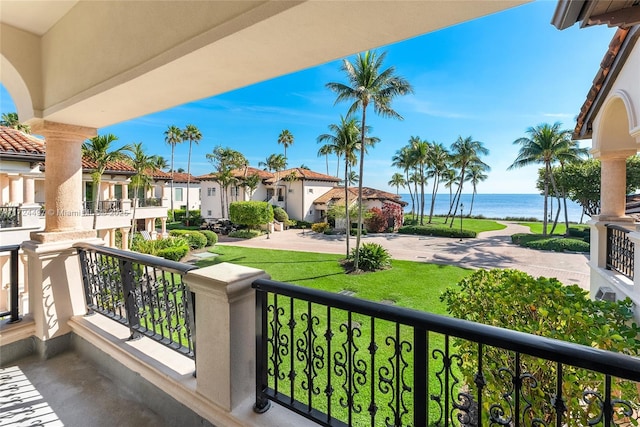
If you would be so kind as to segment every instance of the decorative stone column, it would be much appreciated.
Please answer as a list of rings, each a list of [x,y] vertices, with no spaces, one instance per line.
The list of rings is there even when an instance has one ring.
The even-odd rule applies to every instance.
[[[635,151],[626,150],[612,153],[600,153],[599,158],[601,162],[601,212],[599,216],[599,221],[607,221],[612,220],[619,221],[621,218],[624,222],[628,218],[625,213],[626,203],[626,159],[635,154]]]
[[[269,277],[264,271],[227,263],[222,263],[212,266],[190,271],[185,275],[183,280],[195,294],[197,356],[196,361],[197,382],[196,391],[225,410],[232,411],[242,402],[255,397],[255,292],[250,285],[256,279]]]
[[[34,177],[30,176],[23,176],[23,204],[30,205],[34,204],[35,196],[35,181]]]
[[[44,135],[46,142],[45,175],[45,229],[43,233],[32,233],[32,239],[43,242],[48,241],[90,237],[95,237],[95,232],[83,230],[82,221],[82,179],[81,146],[83,141],[96,135],[96,129],[45,121],[32,124],[33,133]]]
[[[95,244],[103,244],[103,240],[97,239],[95,230],[84,230],[82,224],[82,180],[81,145],[84,140],[95,135],[97,130],[71,125],[42,121],[31,124],[33,132],[45,136],[47,148],[45,162],[45,231],[31,233],[31,241],[23,242],[22,247],[28,258],[28,285],[31,311],[35,322],[35,336],[38,348],[42,356],[47,357],[69,348],[71,330],[67,322],[72,316],[85,314],[86,310],[79,259],[73,244],[79,241],[83,241]]]
[[[126,227],[124,228],[120,228],[121,233],[122,247],[123,250],[128,250],[129,248],[128,243],[129,245],[129,239],[130,227]]]
[[[22,181],[20,176],[16,174],[11,174],[8,176],[9,180],[9,205],[16,206],[22,203]]]
[[[163,217],[159,220],[161,220],[161,233],[162,237],[166,237],[167,236],[167,232],[166,228],[167,218],[165,217]]]
[[[122,199],[125,200],[129,199],[128,188],[128,184],[124,183],[126,184],[122,184]]]

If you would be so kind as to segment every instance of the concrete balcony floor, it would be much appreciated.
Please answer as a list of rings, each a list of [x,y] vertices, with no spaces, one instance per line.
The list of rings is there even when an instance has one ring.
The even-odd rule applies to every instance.
[[[153,426],[157,427],[170,426],[165,420],[148,408],[137,402],[131,392],[120,386],[102,373],[88,361],[69,351],[44,361],[35,356],[30,356],[8,365],[0,369],[0,426],[5,427],[39,426],[54,427],[60,426],[75,427],[98,427],[102,426],[139,427]]]

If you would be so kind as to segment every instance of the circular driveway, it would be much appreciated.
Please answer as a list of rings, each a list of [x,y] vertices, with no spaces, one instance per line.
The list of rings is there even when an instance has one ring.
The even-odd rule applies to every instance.
[[[554,277],[566,284],[576,284],[587,290],[589,289],[589,255],[578,253],[562,253],[527,249],[511,243],[511,234],[529,232],[528,227],[504,221],[498,221],[508,227],[506,229],[481,233],[477,238],[463,239],[407,235],[392,233],[375,234],[362,236],[362,242],[376,242],[386,248],[394,259],[454,265],[469,268],[508,268],[521,270],[535,277]],[[346,247],[346,235],[326,235],[313,232],[309,230],[291,229],[281,232],[275,232],[268,237],[262,236],[252,239],[232,239],[222,235],[219,244],[269,249],[288,250],[343,254]],[[355,237],[351,237],[351,248],[355,247]]]

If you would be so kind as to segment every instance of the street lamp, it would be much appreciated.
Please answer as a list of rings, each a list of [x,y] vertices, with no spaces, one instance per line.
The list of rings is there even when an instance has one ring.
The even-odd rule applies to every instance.
[[[460,242],[462,242],[462,233],[463,215],[463,210],[464,206],[461,202],[460,209]]]

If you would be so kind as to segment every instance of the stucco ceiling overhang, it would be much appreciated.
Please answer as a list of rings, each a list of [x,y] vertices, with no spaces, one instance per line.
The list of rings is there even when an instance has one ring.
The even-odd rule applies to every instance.
[[[67,1],[57,2],[1,0],[0,5],[0,51],[2,55],[1,80],[14,84],[18,74],[25,82],[22,93],[28,92],[33,109],[26,108],[24,103],[16,102],[22,121],[39,118],[51,121],[99,128],[192,101],[215,95],[362,51],[402,40],[519,5],[527,0],[449,1],[189,1]]]

